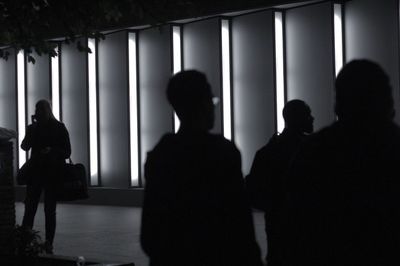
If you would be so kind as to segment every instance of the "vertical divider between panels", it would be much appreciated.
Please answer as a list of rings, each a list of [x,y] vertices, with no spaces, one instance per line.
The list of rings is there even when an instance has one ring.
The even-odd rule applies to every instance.
[[[182,29],[180,25],[176,24],[177,25],[172,25],[171,30],[171,37],[172,65],[172,73],[173,75],[181,71],[182,69],[182,37]],[[180,122],[179,118],[178,117],[174,111],[173,113],[173,128],[175,133],[179,130]]]
[[[97,170],[98,186],[102,186],[101,169],[101,162],[100,143],[100,138],[99,134],[100,130],[100,126],[99,109],[100,109],[99,102],[100,104],[99,95],[100,97],[99,90],[99,80],[98,76],[99,72],[99,66],[98,62],[99,56],[98,42],[99,41],[95,40],[95,47],[96,51],[95,56],[95,64],[96,76],[95,74],[96,80],[95,78],[96,84],[96,117],[97,123],[96,127],[97,143]]]
[[[59,78],[59,117],[60,121],[63,121],[62,102],[62,55],[62,47],[60,42],[58,45],[58,60]]]
[[[61,120],[60,112],[61,110],[60,104],[61,100],[60,91],[60,55],[59,57],[60,51],[60,46],[58,42],[55,51],[56,49],[57,56],[53,57],[49,55],[49,62],[50,70],[49,68],[50,76],[50,97],[52,105],[52,109],[53,113],[57,120]]]
[[[284,128],[284,121],[282,115],[282,111],[287,98],[286,83],[286,77],[285,50],[285,41],[284,37],[285,33],[284,28],[284,15],[283,11],[274,11],[273,15],[274,19],[274,36],[275,70],[275,86],[276,118],[276,132],[281,133]]]
[[[19,168],[26,162],[27,158],[27,152],[21,149],[21,144],[26,132],[27,120],[27,100],[26,96],[27,92],[26,87],[26,59],[25,54],[23,50],[17,51],[16,49],[16,72],[17,100],[16,98],[17,104],[17,123],[18,139],[17,143],[18,147],[17,146],[18,154],[18,166]]]
[[[127,49],[128,55],[127,67],[128,71],[128,108],[129,126],[130,164],[130,177],[130,187],[141,187],[141,177],[140,170],[141,166],[140,161],[140,147],[139,112],[138,68],[138,36],[137,32],[128,31],[127,35],[128,43]]]
[[[88,61],[88,98],[89,134],[89,145],[90,161],[89,159],[90,167],[90,184],[93,186],[101,186],[101,183],[99,169],[99,140],[98,135],[99,129],[98,106],[99,101],[98,100],[98,68],[97,41],[94,39],[87,39],[88,46],[91,50],[91,53],[87,55]]]
[[[230,57],[231,53],[230,48],[230,18],[220,18],[219,22],[220,26],[220,49],[221,67],[222,101],[222,128],[223,136],[227,139],[232,140],[232,110],[231,105],[232,99],[231,95],[232,91],[231,84],[231,68]]]
[[[141,108],[140,96],[141,98],[140,89],[140,68],[139,57],[140,35],[138,31],[136,34],[136,53],[137,57],[136,64],[136,74],[137,80],[136,78],[137,92],[136,90],[137,96],[137,116],[138,134],[137,138],[138,142],[138,148],[137,146],[138,152],[138,181],[139,187],[143,187],[144,185],[143,179],[144,177],[142,172],[141,161],[141,148],[141,121],[140,114],[141,116],[141,111],[140,106]]]
[[[232,18],[229,18],[229,68],[229,72],[230,92],[230,115],[231,135],[231,139],[234,143],[235,138],[234,123],[234,102],[233,95],[234,95],[233,91],[234,87],[233,80],[233,54],[232,47],[233,43],[232,38]]]

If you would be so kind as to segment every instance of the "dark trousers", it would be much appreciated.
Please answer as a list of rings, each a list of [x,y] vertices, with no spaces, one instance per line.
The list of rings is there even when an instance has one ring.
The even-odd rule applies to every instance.
[[[266,259],[267,263],[267,266],[283,266],[284,244],[284,228],[282,212],[280,211],[272,211],[265,215],[265,229],[267,237],[267,255]]]
[[[54,186],[50,185],[38,184],[28,184],[26,189],[25,210],[22,225],[32,229],[34,223],[34,219],[40,199],[42,191],[44,191],[44,201],[45,223],[45,237],[47,242],[52,245],[54,239],[56,227],[56,201],[55,192]]]

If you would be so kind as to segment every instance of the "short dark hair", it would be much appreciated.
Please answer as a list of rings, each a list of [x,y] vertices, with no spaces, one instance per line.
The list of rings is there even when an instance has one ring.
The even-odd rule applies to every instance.
[[[335,111],[339,118],[362,119],[369,119],[374,118],[378,119],[393,118],[394,114],[394,106],[392,92],[388,75],[385,72],[377,63],[369,60],[361,59],[363,60],[354,60],[345,65],[339,73],[335,82],[336,92],[336,102]]]
[[[196,110],[203,101],[205,97],[212,97],[212,94],[210,86],[204,73],[200,72],[196,70],[185,70],[187,71],[182,71],[174,75],[169,81],[166,92],[167,94],[167,98],[170,103],[180,119],[186,116],[190,116],[191,113]]]
[[[305,117],[305,116],[309,116],[310,108],[304,101],[298,99],[294,99],[286,103],[283,109],[282,114],[286,124],[292,124],[294,123],[298,120]]]

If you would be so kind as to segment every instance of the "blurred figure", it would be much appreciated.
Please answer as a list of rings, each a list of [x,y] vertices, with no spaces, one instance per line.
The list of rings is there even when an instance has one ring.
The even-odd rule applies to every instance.
[[[253,207],[261,210],[265,212],[265,229],[267,237],[268,250],[266,259],[269,266],[282,265],[284,240],[282,235],[284,232],[284,218],[283,210],[285,198],[285,174],[295,153],[306,138],[308,134],[313,133],[313,119],[310,107],[303,101],[295,99],[286,103],[283,110],[283,115],[285,122],[285,128],[281,134],[276,133],[265,146],[260,149],[256,154],[250,173],[246,178],[246,188]]]
[[[194,70],[179,72],[170,79],[167,89],[167,98],[181,121],[181,125],[177,134],[166,134],[148,155],[145,167],[146,185],[142,217],[141,242],[143,249],[150,258],[150,266],[186,265],[197,266],[262,266],[260,254],[255,238],[251,211],[245,197],[240,154],[235,145],[221,136],[208,133],[214,123],[214,112],[213,97],[210,86],[204,74]]]
[[[46,253],[53,254],[53,243],[56,226],[56,201],[55,188],[60,171],[65,162],[65,159],[69,158],[71,151],[69,136],[68,132],[63,123],[56,120],[52,112],[50,103],[45,100],[41,100],[36,103],[35,115],[32,116],[32,123],[27,128],[26,135],[22,142],[21,148],[26,151],[31,150],[31,159],[32,171],[27,182],[25,205],[25,209],[22,226],[32,229],[34,223],[34,219],[37,209],[42,191],[44,191],[44,203],[46,240],[45,245],[45,249]]]
[[[398,254],[400,247],[400,180],[399,176],[400,154],[400,128],[393,123],[394,111],[392,92],[388,77],[379,65],[367,60],[354,60],[343,67],[336,79],[336,104],[335,109],[338,120],[330,126],[311,136],[305,145],[301,148],[294,161],[288,177],[288,232],[286,241],[288,246],[284,265],[399,265],[400,261]]]

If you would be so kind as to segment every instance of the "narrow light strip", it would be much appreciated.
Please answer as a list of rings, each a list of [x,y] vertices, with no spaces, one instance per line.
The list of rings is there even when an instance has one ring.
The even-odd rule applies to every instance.
[[[27,154],[25,151],[20,148],[22,141],[25,137],[26,125],[26,120],[25,97],[25,58],[24,51],[20,50],[17,55],[17,92],[18,114],[18,133],[19,147],[18,151],[19,165],[19,169],[26,162],[26,158]]]
[[[88,54],[88,64],[89,94],[89,123],[90,145],[90,171],[91,185],[95,186],[99,184],[98,175],[98,144],[97,121],[97,90],[96,55],[96,43],[95,39],[90,38],[88,41],[88,46],[92,52]]]
[[[334,4],[334,42],[335,48],[334,46],[335,52],[335,71],[336,75],[337,75],[343,65],[343,43],[342,22],[342,5],[340,4]]]
[[[282,114],[283,109],[285,102],[285,95],[284,86],[285,88],[284,79],[284,65],[283,42],[283,19],[282,12],[274,12],[275,20],[275,52],[276,86],[276,106],[277,132],[281,133],[285,126],[284,120]]]
[[[136,42],[136,33],[129,33],[128,36],[129,77],[129,99],[130,121],[130,146],[131,182],[131,186],[139,186],[139,156],[138,125],[138,107],[137,102],[138,102],[137,79],[137,65]]]
[[[181,71],[182,70],[181,51],[181,27],[179,26],[172,26],[173,33],[172,38],[173,36],[173,74],[175,74]],[[180,121],[178,117],[174,111],[174,132],[176,133],[178,130],[180,125]]]
[[[57,120],[60,120],[60,93],[59,64],[59,46],[57,46],[55,50],[57,54],[57,56],[53,57],[51,57],[51,75],[52,101],[52,110],[53,114]]]
[[[229,20],[223,19],[221,22],[221,42],[222,48],[221,46],[222,56],[222,84],[223,118],[223,134],[225,138],[230,140],[232,136],[231,125],[231,93],[230,70],[230,26]]]

